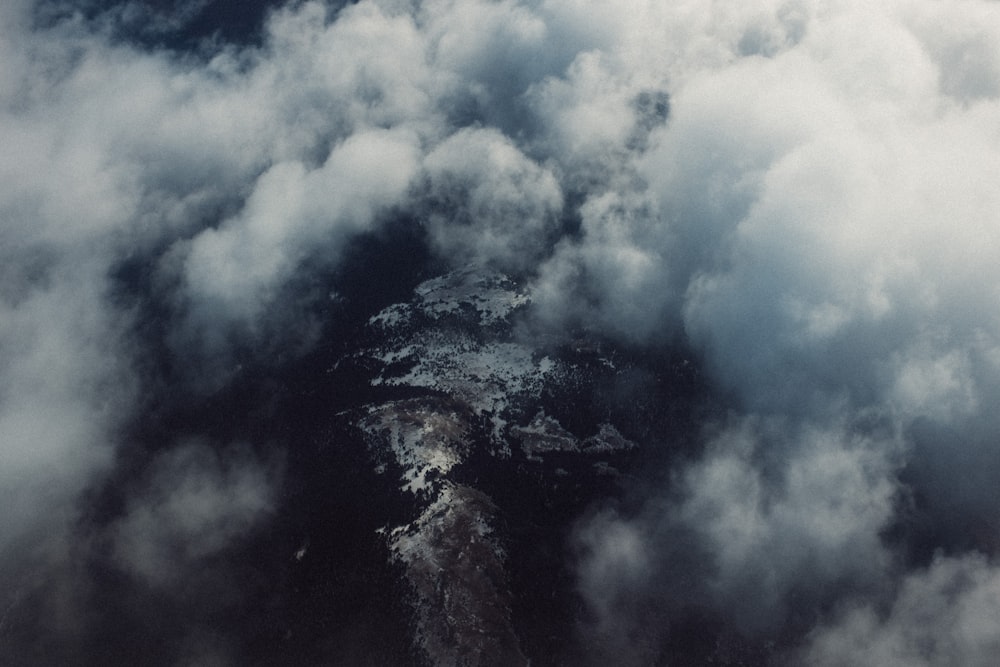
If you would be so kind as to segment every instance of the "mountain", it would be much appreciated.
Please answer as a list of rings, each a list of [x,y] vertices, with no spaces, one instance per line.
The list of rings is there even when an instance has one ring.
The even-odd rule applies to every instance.
[[[377,531],[387,545],[391,560],[400,565],[415,619],[414,642],[433,665],[529,665],[519,633],[517,609],[523,602],[512,581],[511,562],[526,558],[513,552],[540,548],[537,540],[523,540],[535,531],[551,552],[550,570],[561,567],[559,539],[567,534],[574,513],[602,495],[616,493],[618,466],[632,461],[637,446],[601,415],[583,414],[574,417],[584,431],[574,435],[552,414],[573,401],[573,394],[613,377],[618,370],[597,346],[577,341],[576,352],[548,348],[518,335],[517,320],[531,304],[531,294],[507,275],[481,268],[467,267],[420,283],[409,301],[390,305],[369,320],[365,336],[370,345],[337,361],[333,373],[348,365],[368,372],[370,384],[407,396],[359,405],[343,414],[364,436],[375,472],[396,479],[398,493],[412,503],[412,512],[401,524],[384,526]],[[531,486],[527,495],[513,495],[511,487]],[[553,596],[569,597],[572,590],[551,590]]]

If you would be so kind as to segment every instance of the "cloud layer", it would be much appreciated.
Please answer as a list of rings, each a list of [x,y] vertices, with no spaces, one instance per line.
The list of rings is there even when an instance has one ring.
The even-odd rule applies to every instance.
[[[0,607],[16,610],[109,543],[113,567],[147,586],[235,543],[275,511],[281,467],[209,437],[138,443],[132,435],[153,402],[211,393],[240,382],[243,365],[283,349],[291,357],[311,349],[322,327],[317,309],[353,240],[403,224],[416,228],[443,264],[484,263],[517,273],[531,283],[537,305],[529,331],[559,337],[582,328],[651,355],[686,345],[711,382],[714,419],[689,444],[659,433],[659,447],[695,446],[698,456],[673,458],[629,510],[599,509],[576,526],[577,576],[601,654],[644,665],[660,659],[674,629],[695,606],[744,638],[778,646],[771,657],[815,664],[988,664],[999,652],[987,623],[1000,603],[997,581],[1000,365],[1000,15],[992,2],[762,0],[604,3],[587,0],[293,3],[268,9],[259,34],[196,41],[193,23],[212,2],[179,2],[158,15],[148,3],[17,2],[0,7],[0,316],[0,590]],[[89,528],[87,502],[128,459],[142,471],[114,521]],[[195,48],[150,46],[150,35],[187,36]],[[134,16],[155,16],[153,24],[136,34]]]

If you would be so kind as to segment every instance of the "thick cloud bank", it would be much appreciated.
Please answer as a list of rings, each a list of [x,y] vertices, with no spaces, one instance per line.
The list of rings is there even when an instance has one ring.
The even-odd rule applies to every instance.
[[[589,0],[368,0],[347,6],[311,1],[268,6],[258,32],[207,31],[212,0],[170,3],[15,0],[0,4],[0,494],[0,654],[21,665],[45,659],[51,637],[67,661],[85,647],[102,575],[156,595],[194,571],[223,572],[226,554],[268,524],[280,502],[287,439],[242,433],[238,443],[191,425],[151,436],[150,416],[247,382],[246,365],[290,362],[316,345],[335,297],[329,285],[358,237],[407,231],[423,238],[439,264],[491,264],[531,282],[536,308],[524,334],[560,338],[585,330],[646,354],[686,346],[712,387],[706,421],[692,442],[657,433],[654,446],[678,450],[620,507],[600,507],[578,522],[570,549],[584,607],[579,639],[599,664],[667,664],[694,614],[759,649],[760,660],[796,664],[994,664],[1000,657],[1000,445],[1000,6],[987,0],[598,2]],[[182,627],[168,665],[236,662],[225,641]],[[381,263],[362,279],[378,285],[397,278]],[[234,585],[223,598],[241,604]]]

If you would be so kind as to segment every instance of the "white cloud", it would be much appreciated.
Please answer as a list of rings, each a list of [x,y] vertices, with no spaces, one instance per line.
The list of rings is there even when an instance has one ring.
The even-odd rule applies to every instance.
[[[506,138],[496,130],[476,129],[458,131],[427,155],[424,164],[427,182],[428,225],[431,239],[438,251],[455,263],[494,262],[506,268],[522,269],[532,267],[545,252],[557,230],[558,217],[563,203],[559,185],[552,173],[530,160]]]
[[[252,322],[274,301],[275,293],[305,259],[326,254],[328,263],[334,263],[345,239],[373,227],[379,214],[400,203],[417,171],[417,138],[411,133],[377,130],[353,135],[333,150],[323,166],[311,171],[300,162],[285,162],[274,165],[257,180],[241,214],[218,227],[207,229],[194,238],[184,264],[187,292],[197,317],[205,309],[203,326],[215,328],[227,319]]]
[[[811,606],[840,594],[842,584],[875,586],[886,573],[888,559],[878,535],[892,516],[895,485],[892,480],[894,445],[843,432],[808,428],[790,431],[771,425],[760,428],[751,423],[731,427],[710,444],[707,458],[684,473],[685,498],[678,509],[677,519],[704,542],[714,563],[708,585],[715,604],[744,628],[756,632],[783,627],[798,606]]]
[[[104,310],[101,278],[89,267],[72,270],[58,266],[48,277],[51,287],[30,286],[20,290],[16,302],[5,301],[0,308],[0,422],[0,490],[7,508],[1,521],[0,551],[10,555],[23,555],[22,548],[62,549],[60,532],[73,517],[70,509],[93,476],[107,470],[112,462],[114,430],[124,411],[131,407],[131,386],[126,347],[120,345],[122,333],[116,320]],[[62,556],[58,552],[35,554],[43,560]],[[21,267],[8,268],[12,273]]]
[[[884,613],[872,605],[859,606],[845,612],[834,622],[820,627],[811,635],[808,647],[794,658],[801,664],[824,666],[845,665],[914,666],[927,667],[948,665],[987,666],[995,663],[1000,647],[996,631],[996,620],[1000,611],[1000,577],[995,567],[979,554],[960,557],[939,557],[925,569],[916,571],[903,578],[900,589],[888,610]]]
[[[438,255],[450,263],[493,262],[534,276],[539,325],[556,332],[577,324],[656,351],[686,336],[735,418],[721,435],[706,438],[706,455],[675,470],[672,485],[633,519],[606,514],[581,525],[581,586],[601,618],[629,614],[627,593],[648,582],[646,600],[690,595],[745,628],[771,633],[794,604],[826,605],[860,590],[873,597],[900,585],[890,617],[859,611],[815,637],[811,655],[820,661],[849,636],[864,636],[864,655],[907,656],[899,638],[919,626],[906,601],[932,597],[960,617],[966,604],[989,605],[993,571],[971,557],[956,556],[910,576],[895,573],[882,533],[896,518],[896,493],[921,496],[930,536],[995,554],[997,541],[977,531],[961,542],[949,525],[999,526],[992,493],[1000,467],[994,406],[1000,398],[1000,188],[1000,20],[991,2],[761,0],[755,3],[558,0],[535,2],[361,2],[337,11],[319,2],[292,3],[269,18],[259,46],[222,46],[208,59],[112,42],[104,27],[78,16],[44,27],[32,23],[33,2],[18,0],[0,7],[0,298],[0,493],[11,509],[0,521],[4,564],[17,573],[38,550],[63,560],[81,494],[100,485],[145,389],[135,315],[111,276],[125,259],[143,264],[152,284],[141,297],[164,303],[163,344],[199,372],[225,381],[231,341],[254,345],[261,331],[309,341],[308,323],[283,291],[311,266],[334,267],[346,243],[399,210],[423,224]],[[170,571],[168,555],[181,548],[187,563],[213,552],[270,511],[271,469],[250,463],[233,468],[196,447],[165,455],[118,527],[118,558],[135,573],[150,580]],[[976,660],[991,648],[976,639],[946,645],[945,634],[915,661]],[[958,597],[939,592],[959,571],[969,575]],[[180,25],[201,5],[178,3]],[[715,569],[689,568],[694,554]],[[874,414],[884,430],[862,427]],[[686,536],[668,544],[668,527]]]
[[[710,440],[705,458],[684,468],[665,501],[652,502],[643,528],[652,551],[666,551],[663,525],[690,529],[717,570],[702,577],[714,607],[749,631],[770,633],[785,624],[791,606],[817,609],[858,589],[876,590],[894,578],[882,532],[895,518],[900,469],[933,510],[933,523],[964,516],[963,525],[995,525],[984,482],[1000,472],[985,435],[998,427],[990,407],[998,397],[993,351],[1000,336],[994,305],[1000,284],[996,189],[998,99],[990,91],[993,56],[982,52],[993,21],[975,23],[985,4],[900,2],[877,7],[848,2],[822,5],[806,2],[759,14],[718,3],[711,29],[693,23],[666,60],[646,69],[663,73],[662,86],[671,92],[671,115],[663,129],[654,130],[645,155],[621,157],[649,187],[592,194],[582,207],[583,239],[562,245],[543,271],[541,287],[550,298],[590,281],[592,322],[625,338],[667,337],[678,319],[718,385],[731,391],[736,410],[783,424],[775,433],[736,433]],[[856,431],[873,414],[907,439]],[[684,575],[662,564],[649,580],[666,586]],[[994,549],[996,542],[977,533],[979,548]],[[696,45],[711,34],[716,52]],[[974,480],[964,492],[959,479]]]

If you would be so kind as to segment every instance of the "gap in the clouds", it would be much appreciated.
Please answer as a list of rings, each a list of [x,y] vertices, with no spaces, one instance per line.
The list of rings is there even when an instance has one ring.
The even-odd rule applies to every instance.
[[[926,568],[939,556],[957,556],[974,550],[994,557],[1000,551],[1000,489],[995,480],[995,473],[1000,467],[1000,454],[993,445],[993,437],[987,430],[985,435],[972,428],[963,434],[926,416],[911,423],[906,434],[911,447],[905,466],[899,473],[900,487],[892,522],[882,537],[899,551],[907,568]]]
[[[667,122],[670,112],[670,97],[666,91],[658,90],[646,90],[638,94],[633,103],[636,111],[636,125],[628,141],[627,146],[630,150],[643,151],[647,149],[649,144],[649,135],[655,129],[662,126]]]
[[[199,356],[171,348],[168,336],[181,317],[174,289],[157,274],[158,252],[124,261],[113,274],[118,305],[135,313],[135,337],[145,362],[146,408],[131,427],[116,473],[93,502],[88,521],[98,527],[110,525],[127,510],[128,496],[156,456],[188,438],[199,438],[222,451],[233,442],[249,443],[262,459],[279,452],[286,469],[276,513],[263,527],[230,546],[207,572],[247,587],[230,605],[219,590],[206,599],[197,591],[166,598],[137,584],[98,551],[91,564],[101,602],[95,651],[140,651],[157,618],[164,618],[168,637],[176,641],[191,628],[178,614],[190,608],[239,655],[274,656],[268,664],[309,664],[331,659],[349,664],[365,651],[381,651],[382,664],[416,664],[409,641],[412,620],[405,600],[397,598],[399,573],[391,568],[385,541],[376,538],[376,528],[406,524],[418,507],[395,487],[401,472],[390,465],[376,476],[365,444],[352,426],[358,406],[417,395],[411,389],[371,386],[364,360],[351,354],[372,344],[367,320],[388,305],[409,300],[416,285],[449,269],[433,254],[419,219],[398,215],[349,242],[332,265],[317,255],[298,271],[284,290],[297,315],[274,324],[292,335],[298,321],[318,323],[320,334],[313,348],[288,351],[271,341],[245,341],[233,358],[242,365],[217,391],[201,392],[187,378]],[[576,365],[596,364],[592,380],[546,392],[544,410],[580,439],[593,435],[601,423],[611,422],[640,449],[594,461],[556,454],[540,464],[515,451],[513,461],[500,466],[479,450],[453,472],[455,481],[466,482],[490,495],[502,512],[500,531],[509,545],[515,628],[526,654],[539,664],[559,664],[579,654],[582,605],[569,545],[575,521],[593,507],[613,500],[626,514],[639,512],[645,498],[659,497],[675,464],[696,455],[701,445],[700,425],[718,409],[696,354],[681,340],[639,347],[582,329],[557,332],[548,352]],[[114,636],[115,616],[129,617],[129,640]],[[722,635],[716,626],[694,623],[705,642]],[[695,648],[663,650],[697,655],[698,639]],[[580,222],[566,213],[567,228]],[[165,643],[162,655],[176,657]],[[301,561],[293,555],[305,546]]]
[[[557,232],[557,240],[563,242],[580,242],[583,238],[584,233],[582,216],[580,211],[581,207],[586,201],[588,194],[585,190],[573,189],[565,193],[565,203],[562,209]]]

